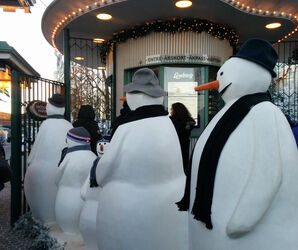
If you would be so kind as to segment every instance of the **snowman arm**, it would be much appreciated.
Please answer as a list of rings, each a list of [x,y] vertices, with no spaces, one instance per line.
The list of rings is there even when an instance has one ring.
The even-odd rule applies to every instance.
[[[39,131],[35,139],[34,143],[32,147],[29,155],[27,161],[27,165],[30,166],[30,165],[35,158],[38,151],[37,149],[38,149],[40,145],[41,140],[40,136],[41,137],[43,133],[43,126],[44,128],[43,124],[45,123],[42,123],[39,129]]]
[[[88,176],[81,188],[80,193],[81,199],[84,201],[86,201],[86,198],[89,187],[90,189],[89,184],[90,177],[88,174]]]
[[[254,139],[254,155],[253,164],[246,184],[243,190],[226,228],[227,235],[231,238],[238,238],[252,230],[260,221],[270,206],[278,191],[282,181],[282,172],[280,148],[277,130],[278,124],[272,107],[266,110],[267,105],[258,105],[250,111],[253,113]],[[265,113],[262,109],[262,106],[265,106]]]
[[[59,186],[59,184],[61,180],[65,170],[68,160],[64,159],[60,165],[56,170],[55,181],[56,186]]]
[[[104,153],[102,157],[100,159],[96,168],[96,180],[99,186],[102,187],[107,182],[109,178],[114,172],[118,166],[117,161],[122,152],[123,138],[126,133],[122,126],[120,126],[116,131],[107,149]]]

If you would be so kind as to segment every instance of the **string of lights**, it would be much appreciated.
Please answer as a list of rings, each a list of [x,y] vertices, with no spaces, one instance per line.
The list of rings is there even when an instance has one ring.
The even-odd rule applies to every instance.
[[[157,20],[153,21],[128,29],[113,34],[113,38],[101,44],[101,54],[102,62],[105,63],[106,61],[106,57],[110,50],[113,43],[121,43],[126,41],[129,39],[136,39],[147,35],[152,32],[166,32],[170,33],[183,32],[189,31],[199,33],[205,32],[212,35],[216,38],[223,40],[225,39],[229,41],[230,45],[234,47],[238,45],[239,37],[237,33],[231,29],[226,27],[209,21],[196,18],[192,19],[188,18],[174,18],[169,20]]]
[[[80,16],[91,11],[102,7],[108,4],[117,2],[121,2],[123,0],[101,0],[88,4],[90,5],[83,6],[72,12],[67,14],[58,21],[52,31],[51,38],[53,46],[61,53],[58,48],[56,44],[56,39],[59,32],[70,22]],[[284,18],[290,20],[294,23],[298,23],[298,16],[291,13],[287,13],[282,11],[270,10],[255,8],[236,0],[219,0],[226,3],[235,8],[247,13],[255,15],[279,18]],[[191,30],[195,27],[188,27],[178,24],[178,27],[168,27],[163,30],[160,28],[161,31],[155,30],[153,31],[158,32],[171,32],[171,29],[178,28],[175,32],[179,32],[184,31]],[[298,25],[294,29],[276,42],[279,43],[293,35],[298,31]],[[147,31],[145,26],[144,29],[139,32],[139,30],[134,32],[137,33],[128,38],[136,38],[142,36],[142,34]],[[213,32],[209,31],[209,27],[204,31],[208,32],[217,37],[221,39],[222,34],[218,35],[214,35],[214,31],[217,28],[214,26],[212,31]],[[126,37],[121,35],[119,35],[118,43]],[[110,46],[109,41],[102,45],[103,48]],[[228,39],[231,43],[230,39],[225,37],[228,34],[224,34],[224,39]],[[193,32],[203,32],[201,31],[196,31],[194,28]],[[114,42],[118,42],[116,38]],[[166,25],[162,25],[163,27]],[[151,24],[152,22],[148,23]],[[180,28],[178,31],[179,26]],[[138,36],[135,35],[138,34]]]

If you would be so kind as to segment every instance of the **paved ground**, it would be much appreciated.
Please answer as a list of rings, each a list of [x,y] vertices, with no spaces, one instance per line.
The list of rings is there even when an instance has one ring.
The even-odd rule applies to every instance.
[[[30,239],[26,239],[17,235],[11,230],[10,223],[10,184],[5,184],[5,188],[1,191],[0,192],[0,250],[25,250],[29,249],[31,245],[31,241]]]

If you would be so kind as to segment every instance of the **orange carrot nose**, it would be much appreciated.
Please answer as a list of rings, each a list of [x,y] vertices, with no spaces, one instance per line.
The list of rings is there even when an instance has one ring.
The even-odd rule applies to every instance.
[[[195,91],[200,91],[207,90],[218,89],[219,87],[219,82],[220,81],[216,80],[214,81],[200,85],[200,86],[195,87]]]
[[[127,98],[125,97],[120,97],[120,101],[127,101]]]

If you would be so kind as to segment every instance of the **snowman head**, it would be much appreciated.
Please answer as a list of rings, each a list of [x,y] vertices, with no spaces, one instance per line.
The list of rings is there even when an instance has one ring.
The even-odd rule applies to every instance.
[[[146,95],[148,94],[140,93],[127,93],[127,101],[128,105],[131,110],[134,110],[142,106],[155,105],[162,105],[164,100],[164,98],[163,96],[159,97],[153,97]]]
[[[232,57],[227,62],[222,65],[217,74],[217,79],[219,82],[219,88],[218,90],[221,95],[223,99],[226,103],[230,101],[234,100],[246,95],[262,92],[266,92],[271,84],[272,78],[270,72],[263,67],[255,63],[242,58]]]
[[[108,148],[109,144],[109,141],[106,141],[100,140],[97,145],[97,150],[98,156],[102,156],[107,148]]]
[[[163,105],[163,98],[167,93],[160,87],[158,78],[152,70],[148,68],[143,68],[136,71],[132,78],[132,82],[126,85],[124,89],[127,94],[127,102],[130,109],[134,110],[142,106],[155,105]]]
[[[65,111],[65,104],[63,96],[60,94],[54,94],[48,99],[48,103],[46,109],[48,117],[50,115],[64,115]]]
[[[276,77],[274,70],[278,57],[276,52],[270,43],[261,39],[250,39],[244,43],[237,54],[224,63],[217,73],[217,80],[213,82],[201,85],[195,88],[196,91],[218,88],[219,92],[226,103],[239,98],[243,96],[260,92],[266,92],[268,89],[272,80],[272,77]]]
[[[54,115],[64,115],[65,111],[65,107],[57,107],[51,104],[52,103],[47,103],[46,109],[47,115],[47,116]]]
[[[67,132],[67,136],[66,140],[68,148],[75,146],[84,145],[90,145],[90,135],[88,131],[83,127],[77,127],[71,129]]]

